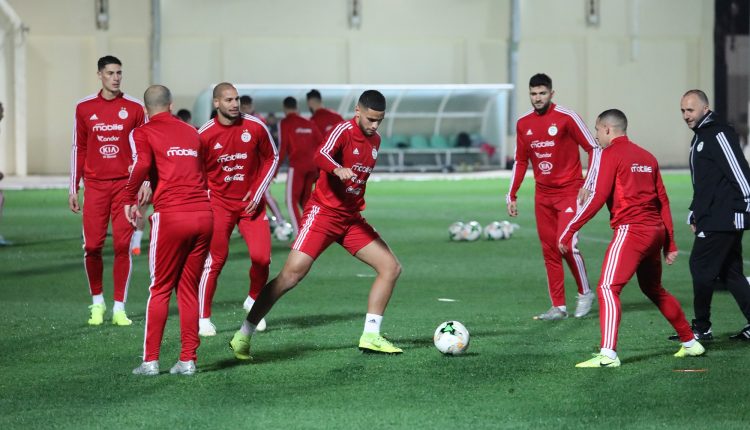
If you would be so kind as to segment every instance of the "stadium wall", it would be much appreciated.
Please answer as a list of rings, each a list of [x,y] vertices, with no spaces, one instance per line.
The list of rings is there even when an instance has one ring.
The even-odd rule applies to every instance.
[[[362,0],[359,28],[350,26],[350,1],[244,0],[161,0],[161,81],[174,91],[176,107],[191,107],[197,94],[209,84],[225,80],[241,83],[434,83],[500,83],[508,81],[508,58],[511,0]],[[515,99],[517,114],[529,109],[525,86],[530,75],[543,70],[554,78],[557,102],[577,110],[591,127],[595,115],[607,107],[621,107],[631,119],[631,137],[656,153],[664,166],[685,166],[689,133],[679,118],[678,99],[687,87],[713,88],[713,3],[700,0],[627,1],[601,0],[599,26],[587,26],[584,0],[530,0],[521,2],[521,38],[518,57],[519,91]],[[27,53],[29,115],[28,170],[30,174],[67,174],[74,102],[98,89],[95,66],[96,59],[108,52],[124,60],[124,91],[139,97],[150,82],[151,0],[110,0],[109,30],[96,30],[92,0],[8,0],[29,28]],[[5,161],[10,174],[14,172],[12,162]],[[6,144],[0,156],[9,152]]]

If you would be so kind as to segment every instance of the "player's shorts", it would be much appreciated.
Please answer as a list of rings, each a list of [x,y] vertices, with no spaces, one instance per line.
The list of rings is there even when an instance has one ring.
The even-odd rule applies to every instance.
[[[373,227],[359,214],[342,216],[342,215],[318,205],[308,204],[302,218],[302,224],[298,235],[291,248],[304,253],[315,259],[330,245],[335,241],[346,249],[350,254],[354,255],[361,249],[380,237]]]

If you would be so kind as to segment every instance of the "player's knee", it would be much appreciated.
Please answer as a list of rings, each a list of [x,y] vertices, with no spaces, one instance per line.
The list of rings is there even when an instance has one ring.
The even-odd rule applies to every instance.
[[[378,274],[385,277],[390,280],[396,281],[400,275],[402,271],[402,266],[397,260],[393,259],[393,260],[384,265],[378,270]]]
[[[271,263],[270,255],[251,255],[251,262],[253,266],[262,267],[269,267]]]
[[[284,268],[281,272],[277,277],[276,281],[279,286],[283,292],[290,290],[296,286],[304,277],[305,273],[297,270],[290,269]]]
[[[101,256],[102,252],[102,248],[101,246],[97,246],[85,244],[83,248],[84,251],[87,256]]]

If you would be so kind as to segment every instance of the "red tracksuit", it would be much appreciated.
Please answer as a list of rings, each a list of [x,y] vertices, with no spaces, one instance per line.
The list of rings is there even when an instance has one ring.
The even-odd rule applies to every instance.
[[[147,124],[134,130],[131,136],[131,144],[136,154],[132,172],[126,188],[124,204],[136,205],[136,194],[143,181],[149,177],[154,188],[149,261],[151,276],[150,293],[147,306],[143,361],[158,360],[163,333],[167,318],[172,290],[176,290],[179,311],[182,347],[179,359],[183,361],[195,360],[197,349],[200,343],[198,335],[198,284],[202,266],[208,252],[212,230],[212,216],[207,194],[205,173],[200,153],[200,140],[194,127],[174,117],[167,111],[153,116]]]
[[[323,140],[322,135],[315,124],[296,113],[290,113],[279,121],[279,127],[280,163],[288,154],[289,160],[289,166],[286,187],[286,202],[295,237],[298,233],[302,215],[302,210],[310,196],[315,182],[318,176],[318,169],[314,162],[314,157]]]
[[[691,340],[694,336],[678,301],[662,287],[661,278],[662,272],[661,253],[676,252],[669,202],[660,174],[657,161],[652,154],[628,140],[627,135],[613,139],[611,145],[595,155],[593,162],[596,173],[591,182],[595,185],[593,193],[578,211],[559,239],[560,243],[569,244],[577,231],[598,212],[606,201],[611,214],[610,224],[615,233],[604,258],[599,285],[600,326],[602,337],[601,348],[616,350],[621,313],[619,296],[624,286],[636,273],[641,291],[657,305],[660,311],[675,329],[683,342]]]
[[[314,111],[310,119],[317,126],[319,131],[326,137],[335,126],[344,121],[343,117],[334,111],[326,108],[320,108]]]
[[[582,169],[579,152],[579,145],[590,155],[598,147],[582,120],[576,113],[559,105],[551,104],[545,113],[540,115],[533,110],[525,114],[517,121],[515,160],[507,202],[515,201],[529,163],[531,163],[536,183],[535,198],[535,212],[538,235],[541,243],[547,276],[549,293],[553,306],[565,306],[564,272],[561,259],[565,259],[576,281],[579,295],[590,292],[583,258],[576,246],[577,237],[573,237],[573,242],[569,252],[561,256],[557,246],[557,239],[575,213],[577,206],[576,199],[579,190],[583,185]]]
[[[367,181],[375,165],[380,144],[380,137],[377,133],[372,136],[364,135],[354,119],[338,124],[329,135],[315,156],[315,162],[321,172],[312,195],[305,208],[302,227],[292,248],[316,258],[334,241],[340,244],[353,255],[379,236],[360,214],[365,208],[364,195]],[[357,176],[343,183],[332,171],[340,167],[350,168]]]
[[[110,101],[103,98],[100,92],[78,101],[75,112],[75,126],[71,157],[70,194],[77,194],[82,177],[84,182],[84,193],[82,218],[84,242],[84,264],[91,295],[98,295],[103,293],[102,279],[103,275],[102,248],[105,241],[108,225],[111,218],[114,252],[113,277],[115,301],[126,302],[131,268],[130,242],[133,229],[127,221],[120,205],[124,188],[128,178],[132,157],[128,136],[130,131],[146,122],[142,102],[122,93]]]
[[[277,149],[268,129],[258,118],[248,115],[244,115],[231,125],[222,125],[215,117],[203,125],[199,131],[214,219],[214,231],[209,254],[206,260],[200,282],[199,302],[201,318],[210,318],[211,306],[219,275],[228,257],[229,240],[234,227],[238,226],[249,251],[251,262],[249,296],[255,300],[266,283],[269,274],[271,247],[270,230],[263,197],[275,173],[278,162]],[[257,202],[257,208],[253,214],[246,214],[245,209],[251,201]],[[251,195],[247,202],[242,200],[250,190]]]

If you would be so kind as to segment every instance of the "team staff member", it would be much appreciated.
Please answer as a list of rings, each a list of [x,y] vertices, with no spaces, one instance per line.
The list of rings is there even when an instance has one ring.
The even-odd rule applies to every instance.
[[[536,184],[535,197],[535,212],[538,235],[541,243],[552,307],[547,311],[533,318],[541,320],[558,320],[568,317],[565,297],[563,259],[567,262],[577,284],[578,296],[575,317],[583,317],[589,313],[595,295],[590,291],[583,257],[577,247],[577,236],[573,237],[572,245],[568,251],[561,255],[557,246],[557,239],[576,212],[578,195],[584,183],[578,146],[584,149],[589,156],[590,166],[592,152],[598,148],[580,117],[574,111],[552,103],[553,92],[551,79],[546,74],[537,74],[531,77],[529,84],[529,94],[533,109],[521,117],[517,122],[515,159],[509,192],[506,197],[508,215],[514,217],[518,216],[517,195],[529,163],[532,165]]]
[[[265,213],[264,194],[273,178],[278,162],[278,152],[269,131],[257,117],[240,114],[238,92],[232,84],[224,82],[215,86],[213,92],[213,103],[218,115],[203,125],[199,131],[210,193],[210,199],[214,222],[210,251],[201,277],[199,293],[200,318],[199,327],[201,336],[214,336],[217,330],[210,320],[212,300],[217,286],[217,279],[226,261],[232,231],[237,226],[246,243],[251,260],[249,292],[243,307],[249,311],[258,295],[268,280],[271,250],[271,241],[268,219]]]
[[[343,117],[334,111],[324,107],[322,101],[322,97],[319,91],[315,89],[313,89],[306,94],[306,96],[308,107],[312,114],[311,119],[317,126],[319,130],[325,137],[335,126],[344,121]]]
[[[318,177],[318,171],[314,161],[314,156],[323,140],[323,137],[315,124],[299,115],[297,109],[297,100],[292,97],[288,97],[283,100],[283,109],[286,116],[280,121],[279,130],[280,159],[281,163],[288,154],[289,160],[286,187],[286,202],[295,237],[298,234],[302,216],[302,210],[310,197],[314,184]]]
[[[710,110],[707,96],[702,90],[690,90],[681,98],[681,110],[684,121],[695,132],[690,151],[690,167],[694,192],[688,221],[695,235],[694,243],[689,262],[693,280],[695,317],[691,323],[696,339],[712,340],[710,309],[715,282],[724,283],[732,294],[747,322],[746,326],[731,338],[750,341],[750,286],[743,272],[742,241],[744,230],[750,228],[750,169],[738,142],[737,134],[733,128],[718,121],[715,113]]]
[[[84,246],[84,265],[93,303],[90,307],[89,325],[102,325],[106,309],[102,283],[103,271],[102,250],[106,237],[108,225],[111,218],[114,253],[113,275],[114,299],[112,321],[113,325],[126,326],[132,324],[125,311],[125,304],[132,266],[130,246],[133,229],[128,223],[120,206],[132,161],[132,155],[128,137],[130,131],[146,122],[142,102],[125,94],[120,89],[122,78],[122,63],[114,56],[104,56],[98,60],[98,77],[102,84],[100,91],[79,101],[75,110],[75,126],[71,158],[71,168],[69,192],[69,208],[75,213],[82,213]],[[139,202],[144,203],[150,196],[150,188],[144,186],[139,195]],[[84,206],[83,211],[78,198],[79,185],[82,178],[84,183]]]
[[[287,260],[279,275],[266,286],[240,328],[229,343],[236,358],[245,360],[250,358],[250,341],[257,325],[280,297],[299,283],[309,271],[316,258],[333,242],[337,242],[358,259],[374,268],[377,274],[370,291],[364,330],[359,342],[359,348],[366,352],[399,353],[403,351],[380,335],[380,327],[385,310],[401,271],[400,264],[388,246],[362,216],[361,212],[365,207],[364,195],[367,182],[377,159],[380,140],[377,130],[384,118],[386,103],[384,96],[379,91],[369,90],[362,93],[355,108],[355,117],[349,121],[339,124],[329,135],[315,157],[316,164],[322,171],[312,196],[305,209],[303,226],[293,245]]]
[[[595,188],[577,212],[559,239],[559,250],[567,253],[576,232],[597,213],[606,201],[610,212],[610,224],[615,233],[604,257],[599,284],[600,327],[602,336],[600,353],[589,360],[579,363],[575,367],[616,367],[621,365],[616,350],[619,326],[621,318],[620,292],[635,273],[641,290],[657,307],[678,333],[683,345],[674,356],[679,357],[702,355],[706,350],[695,339],[679,303],[662,285],[661,253],[663,249],[666,263],[672,265],[678,254],[674,236],[668,197],[661,178],[657,161],[652,154],[630,141],[627,136],[627,118],[621,110],[611,109],[601,113],[596,122],[596,139],[603,149],[594,161],[597,174],[592,180]]]
[[[213,222],[207,194],[205,173],[200,153],[200,141],[195,128],[172,115],[172,97],[168,88],[154,84],[145,91],[144,99],[150,119],[149,123],[134,130],[130,140],[135,152],[135,161],[122,201],[127,220],[134,225],[139,215],[135,192],[149,176],[155,186],[154,211],[150,218],[151,232],[149,259],[151,282],[147,307],[143,363],[132,371],[138,375],[155,375],[159,373],[159,354],[172,291],[176,291],[180,321],[180,329],[182,346],[179,360],[171,369],[169,373],[191,375],[196,371],[196,351],[200,343],[198,335],[198,281],[210,244]]]

